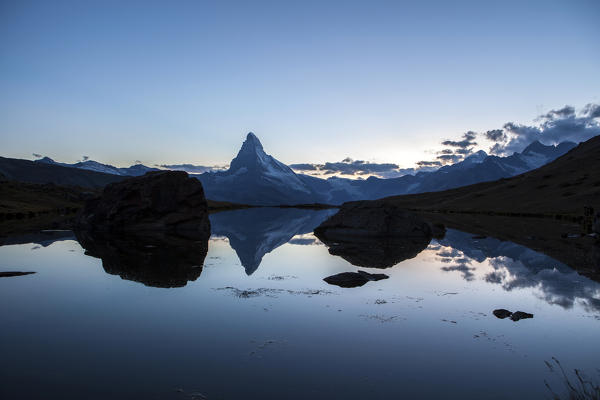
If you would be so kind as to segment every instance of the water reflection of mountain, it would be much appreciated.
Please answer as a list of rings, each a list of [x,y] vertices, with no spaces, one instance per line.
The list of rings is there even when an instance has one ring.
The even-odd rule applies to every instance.
[[[228,237],[230,245],[236,252],[248,276],[257,270],[265,254],[290,241],[295,235],[304,234],[311,232],[326,219],[337,211],[336,209],[316,210],[289,208],[253,208],[247,209],[221,212],[210,215],[211,229],[213,235]],[[307,241],[296,241],[295,244],[311,244]]]
[[[46,247],[58,241],[71,240],[76,240],[74,233],[69,230],[45,230],[43,231],[27,233],[8,237],[0,238],[0,246],[33,243],[41,246]]]
[[[451,248],[451,250],[440,248],[437,254],[441,262],[449,264],[441,268],[446,271],[459,271],[465,280],[475,280],[475,268],[470,265],[474,261],[481,262],[487,259],[494,270],[485,275],[484,279],[488,282],[497,284],[507,291],[522,288],[528,288],[540,290],[543,299],[549,303],[559,305],[564,308],[571,308],[576,302],[580,302],[589,311],[600,311],[600,283],[579,274],[568,266],[548,256],[517,244],[488,237],[484,238],[475,237],[471,234],[454,230],[448,230],[444,239],[438,240],[439,245]]]
[[[208,237],[197,237],[193,238],[162,234],[146,235],[126,235],[114,233],[108,234],[79,231],[75,233],[81,246],[86,250],[85,254],[93,257],[100,258],[105,272],[114,275],[118,275],[123,279],[139,282],[147,286],[166,288],[186,286],[189,281],[194,281],[200,276],[208,248]]]

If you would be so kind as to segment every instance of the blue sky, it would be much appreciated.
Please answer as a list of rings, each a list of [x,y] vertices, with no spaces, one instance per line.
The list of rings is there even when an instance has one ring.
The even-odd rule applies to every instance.
[[[227,163],[235,155],[248,130],[258,134],[267,152],[287,163],[338,161],[347,157],[378,162],[392,162],[410,168],[418,160],[433,159],[443,139],[459,140],[467,130],[481,132],[502,127],[507,122],[531,124],[538,115],[570,104],[578,109],[589,103],[600,103],[600,3],[596,1],[410,2],[216,2],[6,1],[0,2],[0,131],[2,156],[32,158],[31,153],[43,154],[68,163],[87,155],[96,160],[125,166],[138,159],[147,164],[193,163],[207,165]]]

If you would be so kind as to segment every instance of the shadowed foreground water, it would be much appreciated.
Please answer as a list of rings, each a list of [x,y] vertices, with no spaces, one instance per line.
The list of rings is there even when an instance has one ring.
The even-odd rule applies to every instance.
[[[132,240],[125,238],[90,238],[64,231],[29,237],[0,248],[0,271],[34,271],[31,275],[0,278],[0,398],[13,399],[262,399],[487,398],[549,398],[544,379],[560,393],[562,383],[559,376],[550,372],[543,361],[556,357],[566,369],[579,368],[595,377],[600,357],[600,284],[580,275],[566,265],[519,245],[450,230],[444,239],[434,240],[420,254],[389,268],[356,267],[347,261],[355,258],[329,254],[328,248],[310,233],[331,211],[256,209],[212,215],[213,235],[207,244],[190,239],[156,238]],[[360,270],[387,274],[389,279],[368,282],[361,287],[343,288],[322,281],[326,276]],[[535,318],[517,321],[496,318],[491,311],[500,308],[531,313]]]

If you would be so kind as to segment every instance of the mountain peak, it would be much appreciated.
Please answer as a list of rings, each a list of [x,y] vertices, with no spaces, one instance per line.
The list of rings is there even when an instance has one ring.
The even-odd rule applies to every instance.
[[[246,139],[243,144],[240,150],[240,153],[245,152],[254,152],[252,153],[260,152],[264,152],[263,147],[260,141],[256,135],[252,132],[249,132],[246,137]]]
[[[264,151],[263,147],[259,139],[253,132],[249,132],[236,157],[232,161],[230,165],[230,171],[235,171],[241,168],[253,169],[268,162],[268,156]]]
[[[540,152],[553,147],[555,146],[547,146],[542,144],[539,140],[535,140],[526,147],[521,153],[526,154],[533,151]]]

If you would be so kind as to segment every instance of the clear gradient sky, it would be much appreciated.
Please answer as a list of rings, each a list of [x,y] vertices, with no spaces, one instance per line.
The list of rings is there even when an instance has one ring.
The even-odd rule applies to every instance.
[[[346,157],[411,166],[418,160],[431,159],[441,140],[458,138],[468,130],[483,131],[502,127],[507,121],[530,123],[540,113],[569,104],[578,107],[600,101],[600,3],[596,1],[418,1],[402,2],[246,1],[242,2],[162,1],[45,1],[1,0],[0,9],[0,156],[27,158],[36,152],[69,163],[88,155],[93,159],[122,166],[141,160],[147,165],[168,163],[225,164],[235,155],[248,130],[258,134],[267,152],[288,163],[338,161]]]

